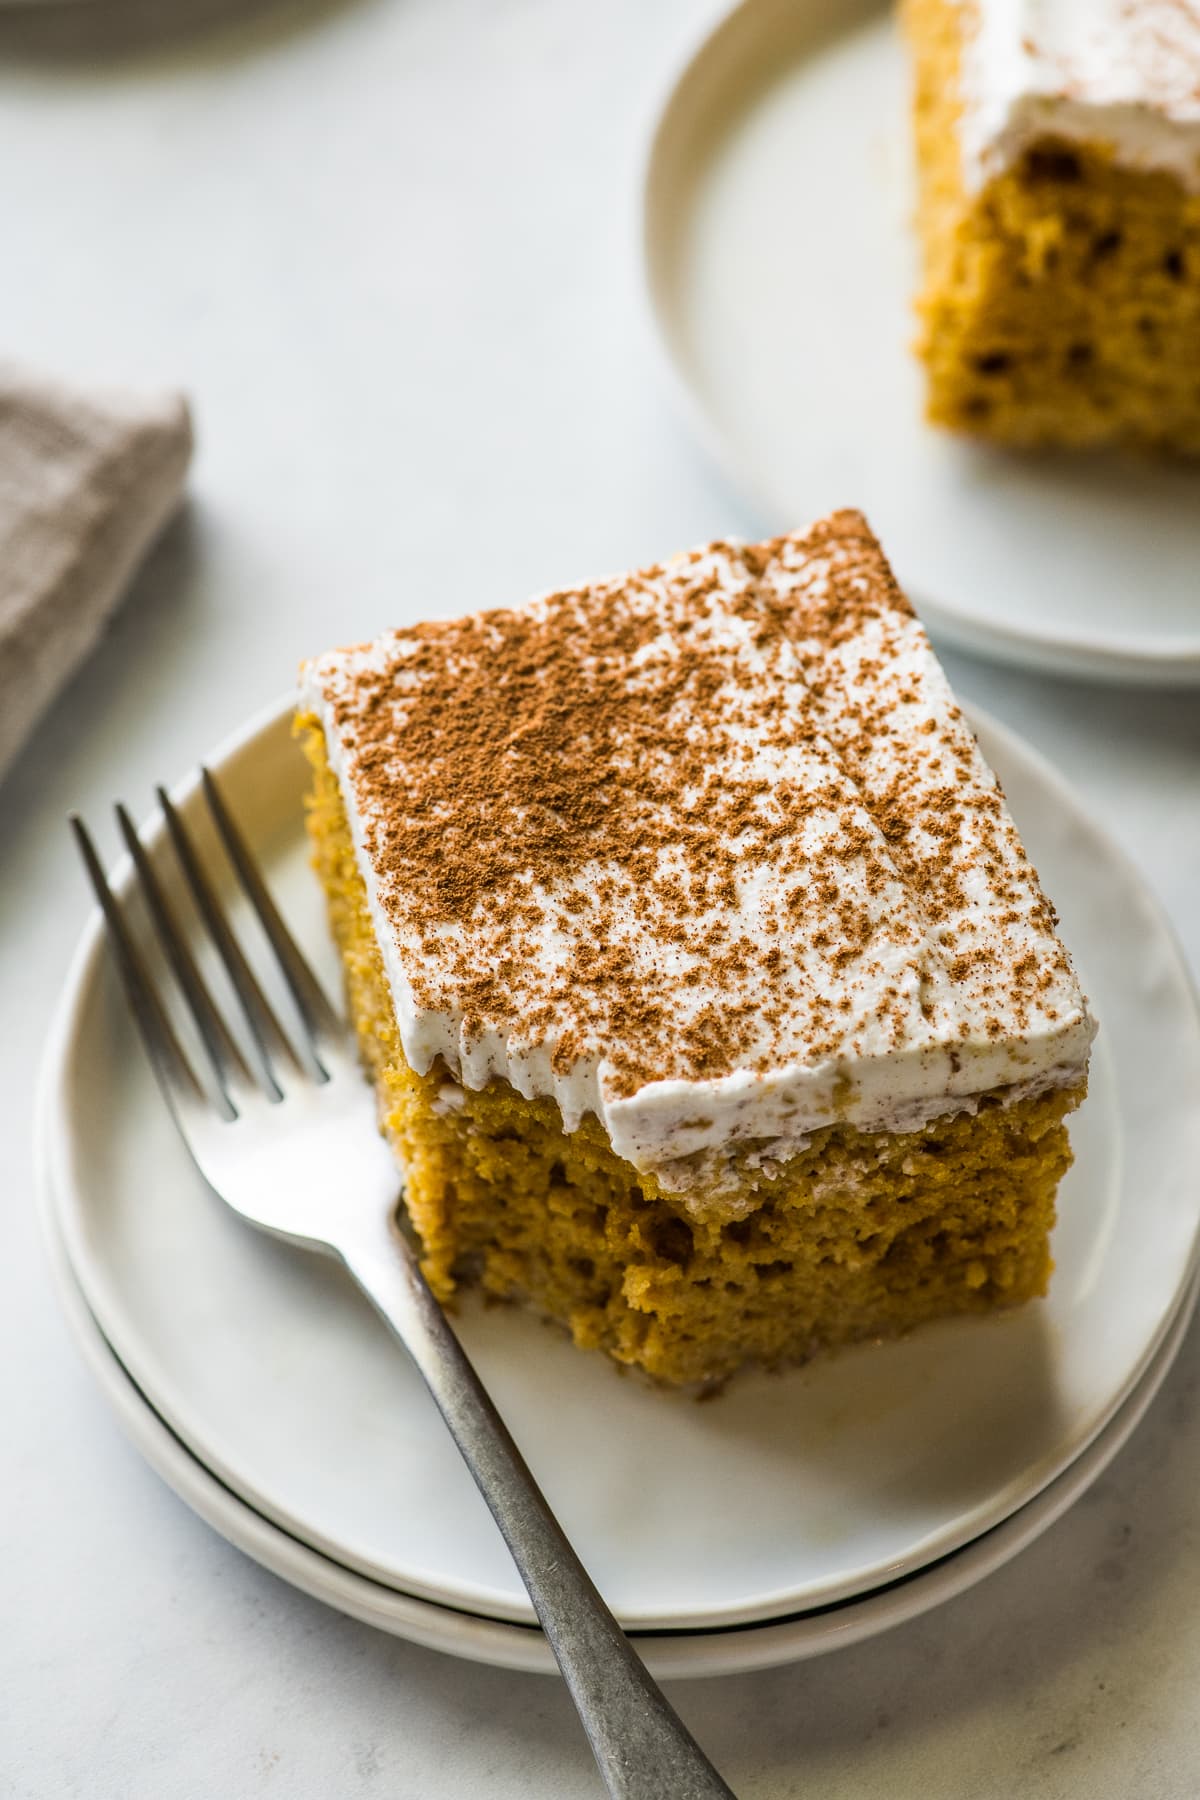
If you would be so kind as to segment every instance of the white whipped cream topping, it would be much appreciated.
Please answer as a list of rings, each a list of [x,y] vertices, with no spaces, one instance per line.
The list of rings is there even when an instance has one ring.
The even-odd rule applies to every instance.
[[[1169,171],[1191,190],[1200,190],[1200,0],[960,0],[966,20],[961,75],[963,109],[960,130],[967,185],[975,187],[1012,164],[1032,142],[1049,136],[1106,146],[1116,161],[1130,168]]]
[[[440,1058],[456,1082],[477,1090],[500,1075],[526,1097],[553,1096],[569,1132],[590,1112],[602,1122],[616,1153],[677,1191],[719,1189],[725,1152],[738,1145],[761,1164],[795,1152],[815,1130],[841,1120],[867,1130],[908,1131],[951,1111],[973,1110],[981,1095],[1002,1089],[1012,1098],[1082,1081],[1095,1026],[1065,955],[1046,919],[1040,891],[985,764],[917,619],[887,610],[838,642],[812,638],[822,664],[824,729],[811,740],[739,744],[771,784],[785,779],[832,792],[830,824],[859,829],[882,859],[889,858],[886,833],[874,814],[898,776],[910,798],[954,791],[962,824],[956,843],[967,871],[957,906],[937,910],[896,868],[875,888],[847,868],[837,904],[850,900],[870,914],[870,945],[846,966],[799,930],[781,929],[778,898],[760,867],[738,895],[742,927],[780,947],[779,987],[800,995],[773,1066],[706,1079],[650,1080],[630,1094],[608,1080],[602,1049],[555,1068],[556,1027],[530,1042],[516,996],[511,1015],[477,1036],[466,1033],[461,1007],[416,1005],[411,975],[431,972],[431,948],[388,906],[387,874],[366,848],[373,805],[371,780],[356,767],[353,734],[338,723],[361,675],[400,667],[405,634],[389,634],[370,647],[326,656],[304,668],[299,705],[319,718],[346,809],[407,1059],[421,1073]],[[828,568],[800,535],[783,542],[762,585],[819,608]],[[700,567],[717,577],[716,626],[751,664],[756,654],[752,621],[722,609],[723,597],[745,594],[745,576],[730,546],[717,546]],[[836,746],[839,732],[860,732],[862,715],[845,699],[868,691],[890,722],[853,781]],[[650,915],[629,920],[631,953],[650,955],[656,969],[695,974]],[[570,966],[571,943],[549,931],[538,943],[521,947],[545,985]],[[772,670],[786,719],[790,683],[804,685],[803,642],[779,649]],[[982,948],[998,953],[1002,969],[1026,966],[1026,979],[997,982],[961,965]],[[715,976],[687,993],[718,1008],[748,995],[726,995]],[[854,995],[843,1021],[832,1028],[820,1006]],[[461,1095],[447,1082],[438,1105],[461,1105]],[[667,565],[660,580],[668,591],[677,565]],[[597,872],[583,868],[577,878],[584,888]],[[819,815],[804,827],[819,834],[825,827]]]

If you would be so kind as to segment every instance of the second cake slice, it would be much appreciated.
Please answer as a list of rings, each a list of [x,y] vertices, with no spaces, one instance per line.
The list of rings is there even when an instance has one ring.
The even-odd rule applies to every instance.
[[[924,276],[920,347],[928,370],[928,415],[938,423],[1016,446],[1133,443],[1200,455],[1200,4],[1185,0],[904,0],[902,10],[913,52]]]

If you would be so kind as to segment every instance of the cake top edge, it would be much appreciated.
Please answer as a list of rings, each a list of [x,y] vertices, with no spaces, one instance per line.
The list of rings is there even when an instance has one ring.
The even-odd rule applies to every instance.
[[[833,510],[803,527],[762,540],[748,540],[734,533],[715,538],[658,561],[545,590],[514,604],[491,604],[462,613],[384,629],[368,639],[342,645],[303,660],[300,666],[301,691],[318,692],[327,674],[336,678],[352,665],[366,669],[411,646],[453,636],[466,628],[501,624],[510,617],[545,613],[592,596],[625,596],[704,565],[717,586],[739,562],[752,577],[790,546],[807,553],[826,543],[864,543],[879,556],[879,575],[893,604],[911,612],[911,606],[893,576],[870,524],[860,508],[844,507]]]
[[[963,106],[961,132],[966,172],[977,181],[1004,170],[1039,138],[1056,137],[1096,148],[1124,167],[1170,173],[1191,190],[1200,189],[1200,0],[954,0],[962,12],[964,37],[960,81]]]

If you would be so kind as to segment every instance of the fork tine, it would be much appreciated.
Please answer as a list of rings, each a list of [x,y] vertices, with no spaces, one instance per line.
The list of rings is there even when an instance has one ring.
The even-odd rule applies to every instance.
[[[102,911],[121,980],[154,1070],[172,1098],[202,1099],[202,1092],[162,1006],[154,986],[137,951],[109,884],[87,828],[78,814],[71,814],[68,819],[96,898]]]
[[[272,1063],[273,1055],[283,1057],[297,1073],[305,1073],[232,932],[198,857],[192,838],[164,787],[155,788],[177,856],[194,898],[236,992],[257,1051],[265,1083],[277,1098],[283,1097]]]
[[[216,782],[207,767],[202,767],[201,776],[208,803],[225,847],[244,890],[255,909],[315,1048],[324,1040],[337,1041],[343,1032],[340,1020],[282,918],[242,834],[233,819]]]
[[[131,857],[161,945],[181,989],[210,1060],[214,1074],[227,1098],[236,1105],[231,1089],[254,1080],[247,1063],[213,1001],[125,806],[118,803],[115,809],[121,833]]]

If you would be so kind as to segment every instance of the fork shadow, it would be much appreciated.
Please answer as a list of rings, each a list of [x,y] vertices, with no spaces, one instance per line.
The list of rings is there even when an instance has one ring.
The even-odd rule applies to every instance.
[[[985,1320],[941,1320],[898,1342],[855,1346],[816,1368],[820,1380],[810,1387],[812,1369],[744,1374],[730,1392],[706,1408],[705,1430],[721,1442],[716,1454],[764,1470],[769,1466],[798,1486],[811,1480],[835,1493],[872,1493],[886,1511],[952,1514],[1005,1487],[1035,1442],[1058,1443],[1067,1424],[1056,1379],[1053,1330],[1042,1307]],[[937,1377],[938,1366],[956,1369],[953,1382]],[[929,1404],[931,1390],[939,1395],[936,1409]],[[747,1499],[747,1523],[753,1515],[753,1500]]]

